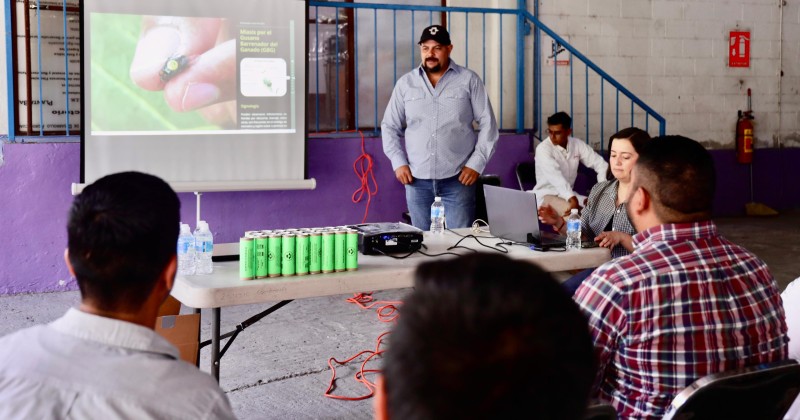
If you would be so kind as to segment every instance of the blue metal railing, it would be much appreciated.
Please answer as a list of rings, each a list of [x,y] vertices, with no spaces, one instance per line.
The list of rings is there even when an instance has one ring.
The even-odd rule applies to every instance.
[[[543,23],[538,18],[527,11],[523,11],[524,17],[535,25],[537,42],[543,32],[552,38],[556,45],[564,48],[569,55],[570,110],[574,112],[573,102],[574,98],[573,89],[574,79],[573,58],[577,58],[586,66],[585,79],[586,98],[585,103],[585,140],[590,143],[590,88],[589,69],[593,71],[599,76],[600,100],[599,118],[600,124],[599,148],[603,150],[605,135],[605,102],[604,91],[606,82],[616,89],[615,104],[615,131],[619,131],[619,97],[621,93],[630,100],[630,116],[631,126],[636,126],[636,105],[644,112],[644,130],[649,131],[650,117],[659,122],[658,135],[664,135],[666,131],[666,122],[664,118],[621,84]],[[543,127],[542,122],[542,94],[537,97],[536,118],[537,123],[536,132],[541,140]],[[553,55],[554,70],[554,112],[558,112],[558,86],[557,53]],[[536,69],[537,86],[541,86],[541,60],[534,60],[534,65]],[[535,48],[539,48],[538,41]]]
[[[309,28],[309,35],[314,34],[316,39],[310,39],[310,44],[315,43],[313,51],[318,52],[326,42],[319,38],[319,25],[330,21],[331,17],[323,18],[326,14],[336,16],[336,38],[347,36],[340,31],[338,18],[343,10],[352,10],[354,39],[371,28],[358,30],[365,22],[359,18],[359,12],[372,12],[372,38],[367,41],[371,43],[374,65],[374,71],[365,73],[364,68],[368,66],[360,55],[366,50],[357,43],[351,52],[344,52],[338,49],[322,56],[314,55],[315,60],[309,63],[309,73],[319,75],[324,69],[323,61],[336,62],[338,74],[342,56],[352,54],[353,61],[347,71],[352,73],[353,86],[347,88],[353,91],[353,112],[347,121],[342,121],[339,104],[347,102],[342,96],[346,94],[338,82],[332,87],[327,84],[323,93],[318,82],[316,87],[309,86],[309,100],[313,102],[317,114],[311,132],[323,133],[345,131],[355,129],[378,131],[385,107],[392,89],[398,77],[419,65],[419,54],[416,43],[418,28],[442,22],[436,15],[446,15],[446,26],[451,29],[455,17],[463,20],[465,26],[463,48],[452,58],[460,60],[463,56],[465,66],[470,65],[470,44],[469,17],[481,16],[482,78],[486,79],[487,66],[486,55],[486,15],[497,15],[499,20],[505,15],[519,17],[518,10],[481,8],[353,3],[309,1],[310,16],[315,17]],[[378,69],[381,44],[392,51],[392,73],[381,74]],[[398,19],[403,17],[410,21],[410,31],[405,31],[408,38],[407,48],[400,52],[398,46],[403,43],[402,37],[398,37]],[[365,115],[363,94],[357,94],[369,83],[374,86],[371,115]],[[524,131],[524,101],[521,96],[517,102],[518,131]],[[504,111],[502,77],[497,77],[500,88],[495,90],[502,98],[495,107],[502,122]],[[324,118],[323,101],[328,102],[335,116],[332,121],[320,122],[320,118]],[[385,12],[387,31],[378,31],[379,21],[379,12]],[[500,58],[496,63],[503,72],[503,47],[499,45]],[[518,86],[524,83],[524,72],[519,72],[517,79]],[[517,34],[518,49],[522,48],[523,35]],[[406,54],[409,58],[408,66],[402,65]],[[388,31],[390,23],[393,30]],[[502,33],[498,42],[502,42]],[[522,63],[523,56],[518,61]]]
[[[335,124],[328,124],[335,131],[358,129],[377,132],[384,108],[397,77],[419,65],[416,41],[419,26],[442,22],[435,15],[446,15],[446,24],[454,41],[458,35],[464,48],[454,48],[453,59],[463,59],[463,64],[480,71],[492,99],[500,128],[517,132],[532,131],[534,136],[543,139],[545,113],[561,111],[559,100],[569,100],[569,113],[575,118],[576,102],[583,101],[581,123],[576,117],[573,132],[603,149],[606,136],[607,118],[612,118],[615,132],[620,128],[621,96],[630,102],[629,121],[632,126],[638,122],[649,131],[651,118],[659,124],[657,134],[664,135],[666,122],[663,117],[538,19],[538,2],[534,2],[534,14],[529,13],[525,0],[518,0],[518,9],[500,9],[388,4],[374,4],[310,1],[309,6],[317,17],[332,9],[338,20],[341,10],[351,9],[353,13],[353,34],[358,37],[359,13],[372,12],[372,38],[366,41],[372,44],[374,68],[371,73],[363,71],[366,66],[358,56],[362,50],[356,41],[353,53],[354,61],[348,71],[352,72],[355,109],[350,121],[340,123],[338,107]],[[542,33],[548,36],[568,55],[568,77],[560,77],[556,56],[553,56],[552,85],[544,85],[541,48]],[[381,76],[378,67],[379,45],[386,45],[387,37],[391,37],[392,71],[385,76],[386,83],[379,83]],[[410,20],[410,32],[404,33],[408,37],[410,64],[404,65],[406,55],[399,55],[398,43],[403,44],[402,37],[398,38],[398,21],[401,17]],[[510,63],[516,65],[514,98],[506,98],[505,73]],[[579,82],[575,75],[576,60],[585,67],[583,98],[576,97],[575,84]],[[358,95],[359,87],[364,87],[364,78],[375,86],[370,99]],[[506,58],[509,48],[503,43],[509,31],[516,43],[513,59]],[[391,21],[386,23],[387,30],[378,31],[380,10],[390,12]],[[533,74],[526,70],[526,47],[533,43]],[[338,83],[333,90],[327,92],[338,106],[344,94]],[[496,39],[498,47],[493,58],[487,59],[487,50],[493,50],[491,39],[487,40],[487,30]],[[609,85],[613,89],[614,97],[613,111],[606,103],[606,89]],[[311,134],[328,132],[319,121],[319,112]],[[310,98],[319,110],[320,92],[310,88]],[[368,119],[358,107],[363,108],[365,100],[373,101]],[[516,26],[504,27],[503,16],[516,17]],[[470,16],[480,16],[480,25],[471,25]],[[532,115],[526,115],[526,102],[531,103]],[[470,27],[480,27],[479,35],[471,34]],[[476,48],[480,49],[479,64],[475,58]],[[318,58],[313,65],[320,72],[320,62]],[[526,93],[532,94],[533,101],[526,101]],[[500,70],[487,78],[487,71]],[[552,90],[552,97],[544,92],[543,88]],[[509,104],[513,115],[505,115]],[[419,19],[420,14],[427,14],[427,19]],[[533,25],[533,41],[529,36]],[[336,36],[344,36],[337,29]],[[393,30],[387,31],[390,22]],[[318,18],[313,25],[320,25]],[[379,104],[381,97],[387,99]],[[592,104],[599,99],[599,105]]]

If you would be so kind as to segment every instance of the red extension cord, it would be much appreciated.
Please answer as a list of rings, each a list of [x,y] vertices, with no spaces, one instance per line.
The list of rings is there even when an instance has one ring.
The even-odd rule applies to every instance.
[[[366,364],[376,356],[380,356],[383,352],[382,346],[385,338],[391,332],[387,331],[378,336],[374,350],[364,350],[343,361],[340,361],[334,358],[329,358],[328,365],[331,368],[332,374],[329,385],[324,394],[325,397],[334,399],[350,401],[356,401],[366,399],[371,397],[375,394],[376,387],[375,383],[367,379],[367,374],[375,373],[379,373],[380,369],[367,369]],[[336,370],[334,363],[341,366],[345,365],[358,358],[364,355],[367,356],[361,364],[360,368],[354,375],[355,380],[365,386],[369,390],[367,394],[354,397],[335,395],[332,393],[335,388],[336,376]],[[380,322],[389,323],[395,321],[398,315],[397,308],[402,302],[398,301],[375,301],[371,292],[355,294],[352,298],[348,298],[346,301],[357,305],[363,309],[371,309],[377,307],[377,315]]]

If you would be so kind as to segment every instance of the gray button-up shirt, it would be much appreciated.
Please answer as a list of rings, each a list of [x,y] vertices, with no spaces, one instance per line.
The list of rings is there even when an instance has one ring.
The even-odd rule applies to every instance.
[[[465,165],[481,174],[494,151],[499,134],[495,116],[483,83],[475,72],[457,65],[451,58],[449,66],[434,89],[421,65],[399,79],[395,86],[381,125],[384,152],[390,159],[394,170],[404,165],[409,165],[413,176],[420,179],[445,179],[458,174]],[[473,122],[477,122],[478,132],[473,128]],[[400,141],[405,136],[405,149]]]
[[[50,324],[37,326],[18,331],[0,339],[0,419],[230,419],[234,417],[227,398],[212,377],[200,371],[194,366],[178,359],[178,350],[153,330],[134,324],[70,309],[64,316]]]

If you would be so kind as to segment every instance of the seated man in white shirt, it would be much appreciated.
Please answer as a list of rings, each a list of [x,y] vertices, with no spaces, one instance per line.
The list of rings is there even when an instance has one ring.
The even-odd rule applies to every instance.
[[[228,419],[234,417],[226,396],[212,377],[180,359],[178,350],[153,331],[159,307],[171,291],[176,271],[176,246],[179,227],[180,203],[176,194],[165,182],[153,176],[134,172],[125,172],[104,177],[87,187],[74,201],[69,213],[68,243],[64,258],[81,291],[81,304],[50,324],[31,327],[0,338],[0,419],[74,418],[79,419]]]
[[[597,181],[601,182],[607,179],[608,163],[586,143],[582,140],[571,137],[571,117],[564,112],[559,112],[547,118],[548,132],[549,136],[537,146],[534,159],[535,163],[536,184],[531,191],[536,195],[538,206],[550,205],[559,214],[568,216],[572,208],[580,209],[585,205],[586,197],[574,191],[574,186],[580,162],[597,172]]]

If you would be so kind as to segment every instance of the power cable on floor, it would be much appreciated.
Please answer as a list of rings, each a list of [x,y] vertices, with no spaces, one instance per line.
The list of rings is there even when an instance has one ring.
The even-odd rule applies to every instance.
[[[378,336],[374,350],[364,350],[342,361],[332,357],[328,359],[328,366],[330,367],[332,375],[327,389],[324,394],[325,397],[335,399],[349,401],[357,401],[373,397],[376,387],[375,383],[366,378],[368,374],[380,373],[380,369],[367,369],[366,365],[374,358],[382,355],[383,351],[382,346],[386,337],[391,333],[387,331]],[[354,397],[350,396],[334,395],[335,385],[337,379],[335,365],[343,366],[363,356],[367,356],[362,362],[359,370],[355,373],[354,378],[357,382],[362,384],[368,391],[366,394]],[[375,300],[372,295],[372,292],[355,293],[353,297],[346,299],[347,302],[352,303],[365,310],[376,308],[377,317],[380,322],[388,323],[393,322],[398,318],[397,307],[403,303],[400,301],[385,301]]]

